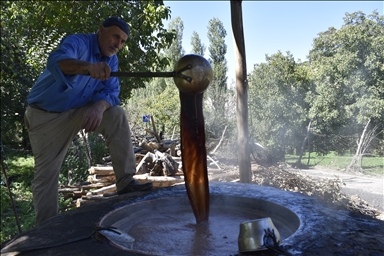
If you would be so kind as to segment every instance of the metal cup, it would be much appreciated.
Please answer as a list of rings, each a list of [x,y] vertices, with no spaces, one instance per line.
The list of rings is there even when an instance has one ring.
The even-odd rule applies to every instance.
[[[279,245],[283,244],[281,240],[280,234],[269,217],[265,218],[257,219],[249,221],[246,221],[240,224],[240,232],[238,238],[238,247],[240,252],[249,252],[254,251],[265,250],[269,249],[264,245],[264,237],[266,234],[265,230],[273,230],[274,234]]]

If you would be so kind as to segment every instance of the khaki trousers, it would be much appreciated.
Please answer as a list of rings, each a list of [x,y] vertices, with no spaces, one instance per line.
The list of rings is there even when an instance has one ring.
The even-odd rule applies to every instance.
[[[29,136],[35,161],[34,176],[32,183],[34,206],[37,225],[54,216],[58,213],[58,182],[60,169],[68,149],[76,134],[81,130],[82,118],[89,105],[86,106],[78,109],[73,109],[60,113],[50,113],[28,106],[25,113],[25,123],[28,129]],[[116,186],[118,191],[122,189],[132,181],[136,170],[136,166],[135,157],[132,144],[129,124],[124,110],[119,106],[114,106],[104,112],[101,124],[95,132],[102,134],[105,138],[111,157],[116,178]]]

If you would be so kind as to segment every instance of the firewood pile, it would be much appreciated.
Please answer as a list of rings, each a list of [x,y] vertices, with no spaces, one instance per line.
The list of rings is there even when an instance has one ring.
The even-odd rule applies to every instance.
[[[181,157],[173,157],[167,153],[154,150],[154,153],[148,152],[145,155],[141,154],[136,154],[136,159],[137,163],[135,179],[141,183],[152,182],[154,188],[159,188],[177,185],[184,183],[184,176],[181,167]],[[63,194],[64,199],[72,198],[72,207],[79,207],[97,201],[106,200],[112,196],[116,195],[115,176],[111,162],[104,165],[93,166],[88,170],[89,174],[87,182],[83,182],[76,185],[63,187],[59,189],[59,193]],[[208,168],[209,177],[214,178],[225,171],[217,168]],[[213,159],[207,161],[211,166],[214,161]]]
[[[181,168],[181,157],[177,156],[176,147],[176,141],[170,144],[148,143],[142,143],[142,148],[135,153],[136,159],[136,175],[133,177],[138,181],[143,183],[148,182],[152,182],[154,188],[158,188],[170,186],[184,182],[184,177]],[[102,159],[106,163],[102,165],[92,166],[88,171],[89,174],[86,182],[82,182],[72,186],[67,186],[59,189],[59,193],[63,194],[64,199],[72,199],[72,206],[78,207],[95,201],[104,200],[116,194],[116,188],[115,184],[116,180],[113,169],[113,165],[109,156]],[[171,148],[176,156],[172,157],[169,153]]]
[[[132,131],[132,141],[136,158],[136,174],[133,178],[142,183],[148,182],[152,182],[154,188],[166,187],[184,183],[184,176],[182,171],[182,167],[180,143],[179,139],[173,139],[175,134],[175,129],[170,140],[164,140],[163,131],[157,132],[155,122],[151,115],[152,130],[145,128],[146,136],[138,136],[139,132]],[[112,196],[116,195],[115,176],[113,169],[113,165],[109,156],[103,158],[104,164],[90,167],[88,171],[89,175],[87,181],[78,183],[75,185],[70,185],[60,188],[59,191],[65,200],[72,199],[72,204],[69,208],[77,207],[101,200],[106,200]],[[225,177],[228,170],[221,169],[217,162],[209,156],[207,156],[208,174],[210,180],[227,181]],[[212,143],[208,146],[207,151],[215,152],[220,145],[224,137],[225,129],[221,139],[218,143]]]

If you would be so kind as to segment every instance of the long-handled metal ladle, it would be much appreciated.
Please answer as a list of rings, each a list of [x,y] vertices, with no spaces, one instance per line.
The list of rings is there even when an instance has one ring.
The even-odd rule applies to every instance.
[[[168,72],[119,72],[121,71],[116,72],[112,72],[111,71],[110,76],[117,77],[177,77],[185,79],[188,82],[192,82],[192,77],[181,74],[184,71],[192,68],[192,65],[189,64],[176,71]],[[83,75],[89,75],[88,71],[84,71]]]
[[[208,220],[210,199],[207,168],[207,157],[205,143],[205,135],[203,111],[202,105],[203,99],[203,93],[212,81],[213,73],[212,68],[208,61],[202,56],[194,54],[189,54],[183,56],[177,63],[173,72],[111,72],[111,76],[124,77],[173,77],[175,83],[179,90],[180,101],[181,105],[180,125],[181,129],[181,140],[182,162],[186,189],[195,217],[197,223]]]
[[[207,167],[207,156],[205,144],[205,133],[202,101],[203,103],[203,93],[212,81],[213,73],[212,68],[208,61],[202,56],[194,54],[189,54],[182,57],[176,64],[173,72],[141,72],[137,73],[123,72],[112,72],[110,76],[129,77],[174,77],[174,81],[179,90],[180,101],[181,105],[180,125],[181,129],[181,140],[182,162],[186,189],[195,217],[197,223],[208,220],[209,216],[210,197]]]
[[[205,144],[205,133],[203,111],[202,103],[203,101],[203,94],[212,80],[212,69],[208,61],[200,55],[190,54],[182,57],[175,66],[175,70],[182,70],[178,67],[183,67],[187,64],[193,67],[185,70],[183,74],[193,78],[190,82],[178,76],[174,77],[174,81],[179,90],[180,101],[181,105],[181,119],[180,121],[181,133],[182,166],[185,178],[185,184],[187,192],[195,217],[197,223],[208,220],[209,216],[210,197],[209,184],[207,169],[207,156]]]

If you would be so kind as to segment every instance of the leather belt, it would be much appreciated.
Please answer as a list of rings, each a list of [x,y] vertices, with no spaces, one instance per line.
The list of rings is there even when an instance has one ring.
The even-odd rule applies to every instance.
[[[43,111],[47,113],[60,113],[62,112],[49,111],[44,109],[40,107],[36,104],[33,103],[28,105],[31,106],[29,107],[40,110],[41,111]]]

